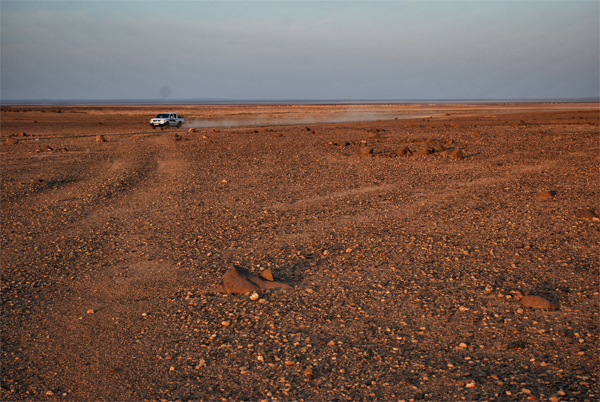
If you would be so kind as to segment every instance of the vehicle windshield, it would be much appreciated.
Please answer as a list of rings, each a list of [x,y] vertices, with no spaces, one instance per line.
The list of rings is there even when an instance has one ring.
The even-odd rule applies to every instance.
[[[169,114],[159,114],[155,117],[158,118],[169,118]]]

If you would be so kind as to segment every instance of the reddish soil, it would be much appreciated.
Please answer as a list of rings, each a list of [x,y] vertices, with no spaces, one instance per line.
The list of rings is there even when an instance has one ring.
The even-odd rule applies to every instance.
[[[98,106],[2,107],[1,400],[407,400],[598,400],[599,222],[599,104],[508,104],[504,105],[341,105],[110,107]],[[276,279],[289,283],[292,289],[259,291],[257,297],[221,293],[217,286],[226,270],[235,265],[257,274],[270,267]],[[147,123],[155,114],[172,110],[186,116],[183,129],[153,130]],[[464,158],[454,160],[449,154],[461,150]],[[397,156],[406,146],[413,155]]]

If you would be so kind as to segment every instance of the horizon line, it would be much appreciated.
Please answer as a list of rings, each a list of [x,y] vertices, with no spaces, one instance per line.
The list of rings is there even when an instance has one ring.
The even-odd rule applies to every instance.
[[[416,104],[431,103],[435,104],[476,103],[480,104],[515,103],[600,103],[600,97],[586,97],[582,98],[519,98],[507,99],[477,98],[451,99],[333,99],[238,99],[216,98],[176,99],[62,99],[14,99],[0,100],[0,106],[48,106],[71,105],[75,106],[98,105],[208,105],[214,104],[219,105],[233,104],[237,105],[250,104],[305,104],[309,105],[330,104]]]

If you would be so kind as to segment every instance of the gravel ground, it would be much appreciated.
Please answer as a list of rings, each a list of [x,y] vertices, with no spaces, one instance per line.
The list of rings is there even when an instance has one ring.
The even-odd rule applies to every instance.
[[[110,109],[2,108],[2,307],[1,400],[81,401],[86,400],[274,400],[305,401],[328,400],[483,400],[598,401],[599,203],[599,143],[598,106],[545,110],[541,104],[538,111],[520,112],[518,106],[491,117],[485,109],[469,116],[440,113],[440,118],[275,126],[148,130],[146,123],[153,113],[131,109],[126,115]],[[261,291],[258,299],[216,291],[224,272],[236,264],[256,274],[267,268],[293,289]],[[520,302],[524,295],[538,295],[558,306],[556,310],[527,307]],[[443,154],[458,150],[465,154],[461,160]],[[426,146],[435,152],[427,156],[414,155]],[[407,145],[413,156],[395,156]],[[361,146],[373,147],[372,154],[361,155]],[[103,135],[108,141],[96,143],[96,135]],[[537,198],[545,190],[551,199]]]

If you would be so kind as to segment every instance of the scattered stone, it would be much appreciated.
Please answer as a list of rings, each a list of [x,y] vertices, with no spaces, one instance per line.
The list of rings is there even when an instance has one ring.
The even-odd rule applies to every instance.
[[[192,133],[196,132],[196,129],[194,128],[190,128],[188,131],[188,133]]]
[[[260,277],[268,281],[273,282],[274,280],[273,274],[271,269],[270,268],[265,270],[260,273]]]
[[[6,144],[9,145],[17,144],[18,143],[18,139],[17,141],[16,139],[12,137],[8,137],[6,140]]]
[[[439,147],[438,152],[445,152],[446,150],[446,148],[441,144],[439,144]]]
[[[594,213],[594,212],[588,210],[584,210],[580,215],[579,218],[583,220],[587,220],[596,221],[600,220]]]
[[[431,151],[429,147],[424,147],[420,149],[414,154],[417,156],[427,156],[431,154]]]
[[[230,322],[226,321],[224,321],[223,320],[222,325],[226,327],[231,325]]]
[[[40,146],[36,149],[36,153],[51,151],[54,149],[48,146]]]
[[[397,150],[397,155],[400,156],[408,156],[412,155],[412,153],[409,148],[410,147],[406,146],[398,151]]]
[[[288,360],[286,360],[285,363],[286,366],[292,366],[296,364],[295,362]]]
[[[378,139],[382,137],[377,133],[373,133],[369,135],[368,138],[373,139]]]
[[[259,133],[262,133],[267,132],[267,129],[264,127],[259,127],[258,130]]]
[[[480,132],[478,131],[476,131],[472,134],[475,136],[480,136]]]
[[[493,289],[490,285],[486,285],[486,288],[484,289],[484,293],[488,293],[488,294],[492,292],[493,290]]]
[[[97,135],[95,139],[96,142],[98,143],[102,143],[107,141],[106,137],[103,135]]]
[[[476,385],[475,381],[471,381],[469,382],[464,386],[467,388],[474,388]]]
[[[259,299],[259,295],[255,292],[250,296],[250,300],[254,300],[252,301]]]
[[[468,345],[465,343],[461,343],[460,342],[459,347],[464,349],[468,348]]]
[[[308,368],[304,370],[303,371],[303,375],[307,377],[313,376],[313,372],[312,369]]]
[[[372,155],[373,153],[373,147],[369,147],[365,146],[360,148],[360,154],[363,155]]]
[[[174,141],[178,141],[182,140],[182,138],[179,134],[175,133],[170,134],[170,139]]]
[[[466,312],[470,310],[469,308],[462,306],[460,306],[458,310],[461,312]]]
[[[511,349],[524,348],[526,347],[526,345],[524,341],[518,340],[520,341],[515,341],[510,343],[507,345],[507,349]]]
[[[462,150],[459,149],[454,151],[450,154],[451,159],[456,160],[461,160],[464,158],[464,154]]]
[[[542,297],[538,296],[532,296],[528,295],[523,297],[520,301],[524,306],[539,309],[547,309],[554,310],[558,309],[558,306],[554,304]]]
[[[227,270],[221,281],[220,286],[222,291],[233,294],[241,294],[258,291],[262,289],[274,289],[276,288],[287,289],[291,288],[291,286],[282,282],[272,281],[267,281],[259,277],[254,276],[247,270],[241,267],[235,266]]]
[[[536,196],[537,199],[546,200],[552,200],[554,197],[555,196],[551,193],[547,191],[540,191]]]
[[[87,310],[87,314],[93,314],[96,312],[92,309],[88,309],[90,310]]]
[[[332,143],[337,146],[347,146],[351,145],[351,143],[347,141],[339,141]]]
[[[17,134],[17,137],[25,137],[27,136],[26,132],[21,132]]]

